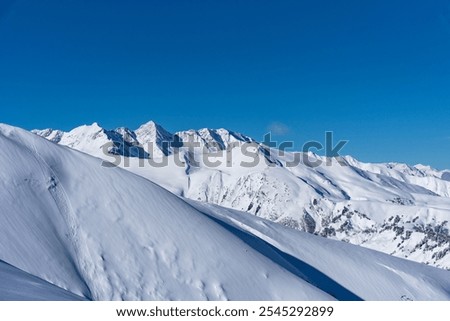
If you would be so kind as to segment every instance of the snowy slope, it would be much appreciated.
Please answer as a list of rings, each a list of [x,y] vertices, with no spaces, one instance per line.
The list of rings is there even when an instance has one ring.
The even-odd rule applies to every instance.
[[[1,211],[0,255],[2,259],[19,268],[79,295],[96,300],[172,299],[209,300],[232,299],[331,299],[332,297],[294,275],[252,248],[236,236],[174,195],[144,179],[119,169],[102,167],[99,160],[58,146],[23,131],[2,125],[0,129],[1,149],[9,152],[1,155],[2,169],[0,174],[3,187],[0,197]],[[273,274],[271,278],[266,277],[267,270]]]
[[[246,232],[253,237],[257,237],[271,246],[273,251],[282,256],[291,264],[300,268],[298,273],[318,286],[340,298],[349,299],[357,299],[356,297],[371,300],[383,298],[387,300],[436,300],[436,285],[441,295],[445,297],[449,295],[448,281],[441,286],[433,281],[417,289],[415,280],[439,277],[447,278],[450,272],[406,260],[393,257],[380,252],[349,244],[329,240],[306,233],[302,233],[259,218],[237,211],[199,202],[190,201],[193,206],[224,222],[233,228]],[[369,281],[370,276],[383,281],[382,286],[378,286]],[[249,242],[259,242],[252,240],[249,236],[245,236]]]
[[[0,301],[19,301],[23,300],[30,301],[57,301],[64,300],[71,301],[84,300],[82,298],[55,286],[43,280],[22,271],[0,260]]]
[[[153,122],[149,122],[136,131],[137,142],[153,157],[153,164],[143,157],[125,157],[121,162],[122,167],[157,183],[175,194],[195,200],[244,211],[293,228],[382,251],[386,253],[444,268],[450,269],[450,237],[448,220],[450,216],[450,181],[448,171],[440,171],[421,165],[411,166],[395,163],[373,164],[360,162],[348,155],[341,160],[345,167],[334,161],[326,167],[326,158],[314,154],[288,153],[281,155],[275,150],[269,150],[256,142],[254,147],[260,158],[258,164],[249,168],[240,164],[251,160],[238,145],[256,141],[244,135],[222,129],[216,130],[211,129],[191,130],[171,134]],[[86,140],[87,127],[71,137],[70,144],[63,141],[59,143],[113,162],[117,156],[103,153],[101,146],[107,141],[103,139]],[[185,147],[164,149],[163,141],[175,140],[196,143],[201,146],[193,151]],[[304,162],[290,168],[289,163],[296,157],[306,157],[311,161],[323,161],[323,166],[313,167]],[[42,136],[49,138],[53,137],[47,129]],[[210,166],[219,159],[222,164],[218,166]],[[227,153],[222,152],[231,146],[236,146]],[[144,147],[153,141],[151,150]]]
[[[376,300],[385,299],[450,300],[450,272],[403,260],[380,253],[286,228],[260,219],[255,216],[218,207],[187,202],[144,178],[119,168],[101,167],[101,160],[57,145],[22,130],[5,125],[0,125],[0,149],[7,152],[1,154],[0,188],[0,258],[18,268],[80,296],[97,300],[165,299],[180,300],[260,300],[264,299],[295,300],[363,299]]]

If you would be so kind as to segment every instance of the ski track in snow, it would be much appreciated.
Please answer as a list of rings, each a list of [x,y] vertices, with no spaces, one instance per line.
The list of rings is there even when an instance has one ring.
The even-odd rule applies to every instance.
[[[50,178],[44,176],[45,171],[42,171],[44,179],[48,179],[48,190],[54,200],[57,207],[61,215],[67,223],[68,230],[70,234],[70,240],[74,251],[73,256],[76,262],[75,266],[77,269],[81,279],[84,280],[86,287],[89,292],[85,294],[88,299],[95,299],[95,293],[93,294],[89,286],[86,282],[87,279],[96,279],[94,278],[88,278],[87,275],[102,275],[99,273],[95,273],[96,266],[89,267],[89,262],[93,262],[86,245],[82,243],[82,239],[79,237],[80,231],[79,224],[77,223],[77,219],[63,186],[59,180],[58,175],[54,172],[52,168],[41,156],[38,152],[36,147],[33,143],[33,149],[29,149],[34,155],[37,161],[47,169],[51,174]]]

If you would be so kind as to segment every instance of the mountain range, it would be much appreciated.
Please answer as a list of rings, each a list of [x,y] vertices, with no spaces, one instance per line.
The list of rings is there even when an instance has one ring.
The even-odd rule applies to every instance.
[[[35,133],[61,145],[67,146],[108,161],[116,161],[111,154],[124,156],[117,162],[119,166],[154,182],[177,195],[194,200],[247,212],[292,228],[381,251],[389,254],[446,269],[450,269],[450,238],[448,221],[450,216],[450,170],[439,171],[428,166],[397,163],[364,163],[346,155],[337,160],[310,153],[281,152],[275,148],[270,148],[248,136],[224,129],[206,129],[181,131],[172,134],[151,120],[134,131],[124,128],[105,130],[97,124],[79,127],[67,133],[57,130],[33,131]],[[243,162],[253,161],[240,146],[247,143],[253,143],[254,153],[261,158],[251,166],[241,166]],[[173,141],[186,143],[174,149],[169,143]],[[198,144],[196,149],[188,149],[186,142]],[[114,146],[106,153],[101,146]],[[142,160],[153,157],[153,163]],[[294,163],[294,159],[309,159]],[[313,167],[310,163],[323,165]],[[217,166],[210,165],[217,161]]]
[[[326,166],[326,159],[314,154],[308,156],[324,160],[324,166],[312,167],[303,163],[293,167],[287,166],[295,153],[281,154],[249,137],[225,130],[194,130],[172,134],[152,122],[135,131],[126,129],[106,130],[96,124],[80,127],[68,132],[49,130],[31,132],[7,125],[0,125],[0,183],[0,299],[7,300],[321,300],[450,300],[450,281],[448,267],[448,232],[445,220],[449,207],[446,173],[419,166],[414,167],[398,164],[363,164],[347,156]],[[262,159],[256,166],[246,167],[239,162],[248,158],[235,143],[248,143]],[[206,148],[198,152],[183,145],[186,140],[197,141]],[[219,152],[231,146],[233,158]],[[166,137],[174,137],[177,143],[167,146]],[[208,166],[209,161],[220,161],[215,166]],[[150,164],[166,162],[159,168]]]

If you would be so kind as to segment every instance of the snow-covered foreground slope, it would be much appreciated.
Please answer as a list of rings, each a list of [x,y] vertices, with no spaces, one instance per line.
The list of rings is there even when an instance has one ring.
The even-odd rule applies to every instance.
[[[83,300],[82,298],[55,286],[45,281],[18,269],[0,260],[0,301],[19,301],[23,300],[30,301],[53,301],[66,300],[68,301]]]
[[[450,237],[448,220],[450,216],[450,171],[438,171],[422,165],[411,166],[394,163],[377,164],[363,163],[347,156],[340,163],[333,161],[330,166],[326,166],[327,159],[314,154],[288,153],[281,155],[275,150],[271,150],[271,154],[259,143],[255,147],[260,157],[259,163],[251,167],[243,167],[239,163],[252,161],[239,146],[230,149],[231,161],[227,163],[228,154],[213,156],[218,151],[222,151],[237,143],[242,144],[255,141],[246,136],[223,129],[216,130],[206,129],[185,131],[172,134],[153,122],[148,122],[135,132],[123,129],[108,132],[96,124],[77,128],[68,133],[47,130],[36,133],[58,143],[110,161],[115,161],[119,154],[128,155],[120,161],[120,166],[151,180],[180,196],[247,212],[293,228],[382,251],[386,253],[444,268],[450,269]],[[172,141],[192,142],[204,147],[191,151],[187,147],[175,148],[166,144]],[[324,164],[315,168],[301,161],[295,166],[289,165],[295,157],[306,157],[312,162],[320,161]],[[105,154],[102,147],[106,144],[111,147]],[[211,166],[217,159],[222,162],[220,166]],[[128,132],[129,136],[123,136],[122,132]],[[209,156],[207,165],[204,155]]]
[[[97,300],[269,300],[273,299],[308,300],[399,300],[403,299],[424,300],[450,300],[450,272],[392,257],[381,253],[287,228],[244,213],[196,203],[189,203],[146,179],[119,168],[101,167],[101,160],[52,143],[23,130],[0,124],[0,185],[0,259],[28,273],[85,298]]]

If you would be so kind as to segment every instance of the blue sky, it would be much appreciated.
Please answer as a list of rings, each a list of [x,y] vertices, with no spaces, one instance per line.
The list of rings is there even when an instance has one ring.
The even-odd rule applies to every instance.
[[[336,139],[346,139],[350,141],[343,151],[365,161],[394,161],[429,164],[438,168],[450,168],[450,3],[446,1],[300,1],[206,1],[168,1],[0,0],[0,121],[29,129],[51,127],[67,130],[79,125],[96,121],[106,128],[125,126],[134,128],[151,118],[170,130],[209,127],[226,127],[261,139],[269,128],[275,129],[277,140],[293,139],[299,149],[306,140],[324,140],[324,131],[334,131]]]

